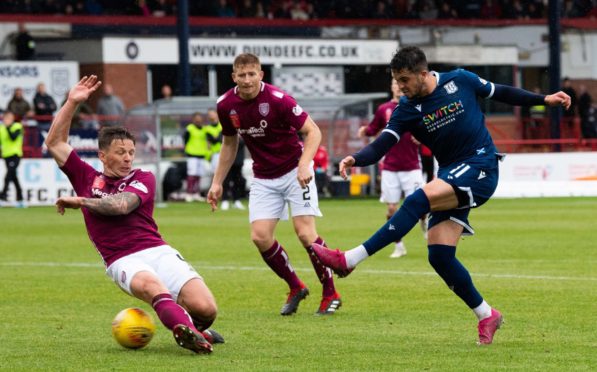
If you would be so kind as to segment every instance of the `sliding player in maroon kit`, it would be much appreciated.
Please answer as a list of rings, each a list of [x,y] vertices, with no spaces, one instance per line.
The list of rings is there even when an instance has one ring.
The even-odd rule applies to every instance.
[[[263,74],[258,57],[252,54],[241,54],[234,59],[232,77],[237,86],[231,89],[218,99],[217,110],[223,129],[223,140],[220,157],[208,195],[208,201],[212,206],[212,210],[216,210],[218,201],[222,195],[222,184],[235,158],[239,139],[238,135],[242,136],[253,160],[254,179],[250,188],[249,215],[251,226],[251,237],[268,266],[281,278],[286,281],[290,289],[287,299],[281,310],[281,315],[290,315],[296,312],[300,302],[309,294],[309,290],[299,278],[291,265],[286,251],[274,237],[274,231],[278,221],[288,219],[288,208],[289,204],[296,235],[307,251],[323,289],[322,301],[316,313],[321,315],[332,314],[341,306],[340,295],[336,292],[331,271],[323,266],[314,256],[311,247],[312,243],[325,244],[316,231],[315,216],[321,216],[318,204],[318,195],[313,175],[313,159],[321,140],[321,133],[318,127],[291,96],[271,85],[262,82]],[[304,148],[299,141],[298,132],[303,136]]]
[[[73,115],[78,105],[85,101],[101,85],[96,76],[85,77],[69,92],[67,100],[56,116],[45,141],[48,150],[62,170],[68,177],[78,196],[60,197],[56,203],[59,214],[64,214],[65,209],[81,209],[89,237],[106,265],[107,273],[119,287],[129,294],[151,305],[164,325],[173,332],[177,344],[198,353],[211,353],[213,343],[221,343],[224,339],[216,332],[207,328],[216,319],[217,309],[214,297],[202,278],[182,257],[178,251],[168,245],[159,234],[153,216],[156,177],[152,173],[132,168],[135,152],[135,138],[123,127],[108,127],[101,130],[98,136],[99,158],[103,165],[103,172],[99,172],[82,160],[68,143],[68,136]]]

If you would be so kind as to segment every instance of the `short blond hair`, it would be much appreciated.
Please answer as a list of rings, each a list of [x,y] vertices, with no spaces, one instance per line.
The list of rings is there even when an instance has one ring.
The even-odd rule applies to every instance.
[[[236,69],[238,66],[249,65],[253,64],[259,66],[261,69],[261,64],[259,59],[256,55],[249,53],[242,53],[236,57],[233,63],[233,69]]]

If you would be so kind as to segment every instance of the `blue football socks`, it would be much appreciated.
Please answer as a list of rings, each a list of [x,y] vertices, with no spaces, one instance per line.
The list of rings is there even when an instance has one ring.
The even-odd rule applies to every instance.
[[[428,258],[431,265],[448,286],[452,290],[472,309],[477,308],[483,301],[483,299],[473,284],[472,280],[469,273],[466,269],[455,256],[456,247],[454,246],[436,244],[428,246]]]
[[[368,240],[362,244],[370,256],[393,242],[400,240],[405,235],[416,225],[421,217],[430,211],[430,207],[428,198],[422,189],[418,189],[414,193],[407,197],[400,208],[387,222],[384,226],[380,229]]]

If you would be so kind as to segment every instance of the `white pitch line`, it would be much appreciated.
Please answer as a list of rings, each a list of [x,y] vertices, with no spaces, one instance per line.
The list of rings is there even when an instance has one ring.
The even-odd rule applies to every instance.
[[[471,273],[473,277],[510,279],[547,280],[562,281],[597,281],[597,277],[579,277],[561,276],[539,275],[501,274]],[[99,263],[73,262],[0,262],[0,266],[25,267],[92,267],[103,268],[104,266]],[[201,270],[228,271],[232,270],[253,271],[269,271],[269,267],[261,266],[257,267],[251,266],[210,266],[200,262],[192,262],[191,264]],[[358,269],[360,273],[380,275],[400,275],[423,276],[437,276],[435,272],[429,271],[425,272],[415,271],[389,270],[363,269]],[[305,272],[311,272],[313,268],[295,268],[296,271]]]
[[[99,263],[72,262],[71,263],[67,262],[0,262],[0,266],[20,266],[25,267],[23,266],[40,267],[96,267],[100,268],[104,266]]]

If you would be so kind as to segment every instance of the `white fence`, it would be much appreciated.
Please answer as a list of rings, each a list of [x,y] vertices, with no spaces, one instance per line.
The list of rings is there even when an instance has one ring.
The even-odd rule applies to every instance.
[[[509,154],[500,166],[500,180],[495,195],[497,197],[531,197],[554,196],[597,196],[597,152],[572,152],[568,153],[545,153],[523,154]]]
[[[597,196],[597,152],[581,152],[575,153],[515,154],[509,154],[504,162],[500,164],[500,180],[495,197],[526,197]],[[18,175],[26,201],[28,205],[53,205],[59,196],[74,194],[67,177],[61,172],[52,159],[23,159],[18,170]],[[96,169],[101,169],[101,164],[97,158],[87,159]],[[6,170],[5,163],[0,161],[0,180],[3,181]],[[142,165],[137,163],[137,167],[155,171],[155,166],[151,164]],[[14,200],[15,194],[14,188],[11,184],[9,191],[9,200]],[[163,161],[161,165],[163,174],[169,163]]]

